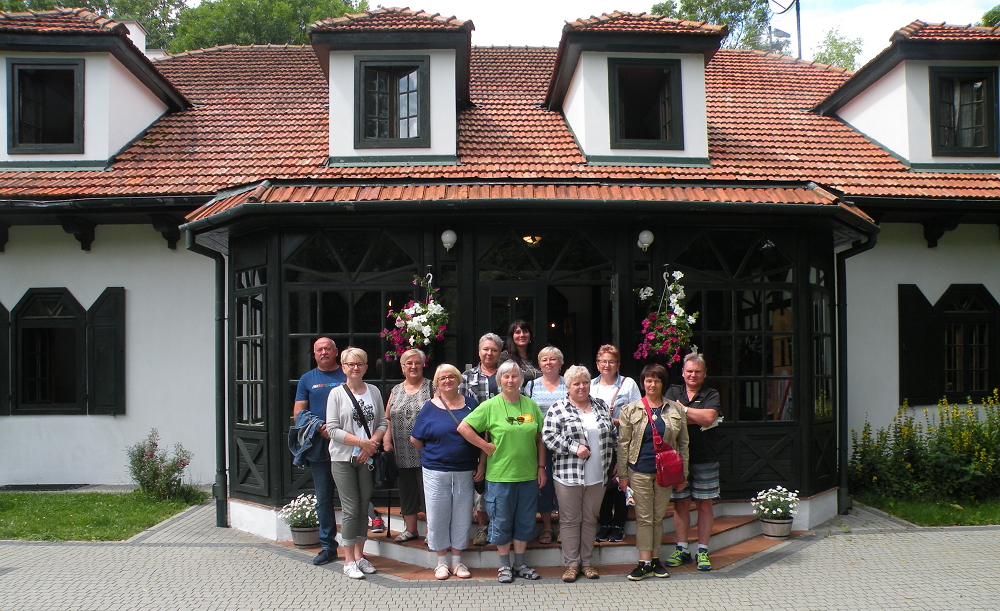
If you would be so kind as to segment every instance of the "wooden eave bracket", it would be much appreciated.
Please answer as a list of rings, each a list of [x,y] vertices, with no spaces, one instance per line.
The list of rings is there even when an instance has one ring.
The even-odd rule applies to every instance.
[[[937,248],[939,239],[947,232],[955,230],[960,222],[961,216],[957,215],[947,215],[936,217],[922,222],[924,230],[924,237],[927,242],[928,248]]]
[[[162,237],[166,240],[169,250],[176,250],[178,242],[180,238],[179,222],[167,215],[150,215],[153,228],[157,231],[161,233]]]
[[[89,252],[92,244],[95,238],[95,232],[96,224],[78,217],[59,217],[58,219],[66,233],[73,235],[81,243],[81,250]]]
[[[0,223],[0,253],[5,252],[5,246],[9,239],[9,230],[10,226],[4,223]]]

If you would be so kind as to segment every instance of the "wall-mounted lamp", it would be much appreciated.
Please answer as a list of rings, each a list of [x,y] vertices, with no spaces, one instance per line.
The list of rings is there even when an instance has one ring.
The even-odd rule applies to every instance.
[[[652,232],[648,230],[644,230],[640,232],[638,238],[637,245],[643,252],[647,251],[648,247],[652,244],[654,240],[654,236]]]
[[[457,242],[457,235],[454,231],[449,229],[444,231],[441,235],[441,240],[442,244],[448,252]]]

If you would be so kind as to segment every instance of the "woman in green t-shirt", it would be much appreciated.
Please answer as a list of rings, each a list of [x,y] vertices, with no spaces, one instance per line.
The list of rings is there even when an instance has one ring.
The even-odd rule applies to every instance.
[[[501,583],[511,583],[515,575],[532,581],[540,578],[537,572],[525,564],[524,558],[527,542],[534,538],[538,490],[545,482],[545,448],[541,439],[543,418],[537,403],[519,393],[524,376],[513,360],[501,364],[496,375],[502,393],[482,403],[457,427],[459,433],[488,456],[486,475],[487,486],[485,501],[490,520],[489,541],[497,546],[500,559],[498,579]],[[491,441],[485,441],[479,434],[489,431]],[[515,557],[512,564],[509,555],[512,540]]]

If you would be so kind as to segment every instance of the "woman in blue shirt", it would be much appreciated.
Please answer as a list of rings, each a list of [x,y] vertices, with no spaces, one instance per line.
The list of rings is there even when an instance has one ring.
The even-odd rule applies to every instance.
[[[425,403],[415,421],[410,441],[421,453],[427,527],[427,545],[437,553],[438,559],[435,575],[437,579],[446,579],[452,574],[462,578],[471,578],[471,572],[461,561],[461,554],[467,545],[472,516],[474,473],[479,467],[480,451],[457,432],[458,425],[477,405],[476,399],[458,394],[461,374],[457,368],[447,363],[436,368],[433,383],[438,392],[436,397]],[[452,554],[451,568],[447,563],[446,555],[450,547]]]

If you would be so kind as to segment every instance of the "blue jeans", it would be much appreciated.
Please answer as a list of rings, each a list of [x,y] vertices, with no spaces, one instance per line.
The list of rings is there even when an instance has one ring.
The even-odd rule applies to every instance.
[[[311,470],[317,502],[316,508],[319,525],[319,536],[321,544],[324,550],[337,551],[338,545],[336,540],[337,528],[333,498],[336,490],[330,467],[330,462],[311,463]]]

